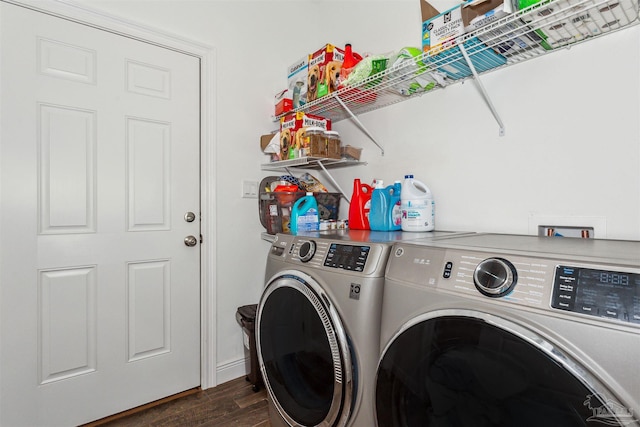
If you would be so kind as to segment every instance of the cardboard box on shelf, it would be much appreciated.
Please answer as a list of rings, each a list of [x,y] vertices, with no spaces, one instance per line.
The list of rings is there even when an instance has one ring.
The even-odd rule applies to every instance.
[[[423,25],[422,26],[422,43],[423,51],[429,53],[424,62],[445,73],[448,78],[455,80],[469,76],[472,72],[459,48],[456,44],[458,37],[465,33],[465,29],[473,19],[486,13],[502,4],[504,0],[474,0],[455,7],[441,13],[426,0],[420,0]],[[464,41],[464,46],[468,53],[475,69],[480,72],[506,64],[506,59],[485,45],[476,37],[472,37]]]
[[[292,98],[288,89],[279,92],[275,95],[274,99],[275,111],[275,115],[278,116],[287,112],[291,111],[293,108]]]
[[[362,148],[354,147],[350,145],[346,145],[346,146],[341,147],[341,156],[348,159],[359,160],[362,152]]]
[[[464,33],[464,27],[462,19],[461,5],[458,5],[441,13],[426,0],[420,0],[422,19],[422,45],[424,53],[431,50],[441,50],[449,46],[454,42],[456,37]]]
[[[307,102],[310,102],[336,91],[338,89],[341,66],[344,59],[344,51],[341,49],[331,44],[326,44],[324,47],[309,55],[307,81]]]
[[[472,31],[511,14],[515,11],[515,6],[512,2],[512,0],[481,0],[479,1],[472,1],[464,5],[463,6],[463,22],[465,26],[465,32]]]
[[[288,89],[292,100],[292,108],[296,109],[304,105],[307,99],[307,87],[308,65],[308,55],[305,56],[288,67],[287,74]]]
[[[272,139],[274,135],[272,134],[264,134],[266,135],[261,135],[260,140],[260,146],[262,151],[264,151],[267,147]]]
[[[321,128],[325,130],[331,130],[331,123],[330,119],[315,115],[309,114],[302,112],[291,113],[280,118],[280,156],[281,160],[290,159],[300,157],[300,150],[305,151],[304,142],[301,138],[305,128],[313,126]]]
[[[279,132],[261,135],[260,140],[260,147],[263,153],[270,155],[270,161],[276,161],[280,160]]]
[[[422,29],[422,45],[425,52],[433,49],[437,51],[450,46],[457,37],[468,31],[479,28],[489,22],[506,16],[515,10],[510,0],[471,0],[447,10],[441,13],[426,0],[420,0],[423,24]]]

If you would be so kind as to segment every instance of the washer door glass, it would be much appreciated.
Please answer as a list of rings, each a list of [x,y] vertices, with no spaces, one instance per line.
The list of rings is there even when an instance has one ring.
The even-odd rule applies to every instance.
[[[379,366],[376,388],[376,410],[378,425],[386,427],[401,426],[417,427],[438,426],[513,426],[524,427],[555,426],[586,426],[589,421],[606,421],[605,425],[622,425],[609,411],[611,401],[603,402],[585,377],[580,380],[572,371],[571,365],[564,363],[562,354],[555,358],[548,355],[558,350],[543,340],[529,340],[479,318],[456,316],[446,316],[420,321],[399,334],[386,349]]]
[[[336,339],[340,334],[335,328],[335,317],[321,300],[300,278],[284,278],[270,284],[263,295],[259,308],[257,330],[258,346],[265,382],[277,408],[290,424],[306,426],[333,425],[340,414],[342,406],[350,393],[345,393],[342,377],[344,354]]]

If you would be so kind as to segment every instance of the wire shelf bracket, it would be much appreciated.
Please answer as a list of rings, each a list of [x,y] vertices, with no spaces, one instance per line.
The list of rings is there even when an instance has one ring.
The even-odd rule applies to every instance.
[[[471,59],[462,41],[459,41],[458,46],[463,56],[473,75],[473,79],[481,93],[483,98],[487,104],[495,119],[499,126],[499,136],[505,136],[505,128],[499,114],[494,106],[488,93],[485,88]]]
[[[379,148],[381,152],[381,156],[384,156],[384,148],[368,130],[364,125],[358,118],[336,93],[335,98],[338,102],[344,109],[351,118],[356,124],[375,145]]]

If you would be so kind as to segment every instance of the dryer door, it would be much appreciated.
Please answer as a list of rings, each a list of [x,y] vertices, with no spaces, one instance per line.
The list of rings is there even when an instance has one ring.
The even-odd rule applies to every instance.
[[[256,342],[260,364],[266,387],[274,404],[287,423],[293,426],[344,426],[350,414],[354,388],[350,348],[344,328],[337,312],[320,286],[307,275],[299,272],[283,272],[268,283],[259,303],[256,319]]]
[[[440,426],[517,426],[521,427],[606,425],[623,426],[638,425],[632,411],[624,408],[584,367],[578,365],[557,347],[531,331],[504,319],[481,312],[462,310],[443,310],[424,315],[405,325],[384,350],[379,366],[376,382],[376,412],[378,426],[391,427],[400,426],[417,427]]]

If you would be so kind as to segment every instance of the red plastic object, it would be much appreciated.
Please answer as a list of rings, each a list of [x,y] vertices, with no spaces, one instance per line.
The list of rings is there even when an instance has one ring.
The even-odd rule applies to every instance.
[[[352,52],[352,44],[346,44],[345,46],[344,59],[342,65],[342,69],[346,69],[350,71],[350,69],[354,67],[362,58],[359,54]]]
[[[341,89],[344,87],[342,84],[347,78],[349,74],[356,65],[362,60],[362,56],[354,52],[353,52],[351,44],[345,44],[344,58],[341,66],[340,75],[340,84],[338,88]]]
[[[275,187],[274,191],[277,192],[294,192],[301,191],[297,185],[293,184],[288,184],[290,185],[279,185]]]
[[[354,186],[349,209],[349,214],[348,218],[349,222],[349,228],[357,230],[370,230],[369,219],[369,214],[371,198],[373,189],[370,185],[361,183],[360,179],[354,179]]]

